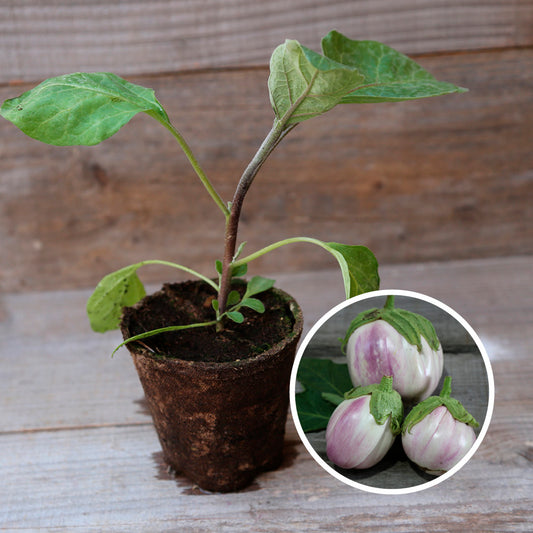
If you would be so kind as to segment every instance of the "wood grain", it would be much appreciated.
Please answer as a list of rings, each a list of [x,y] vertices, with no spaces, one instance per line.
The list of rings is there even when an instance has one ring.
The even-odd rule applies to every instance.
[[[288,236],[307,235],[326,240],[370,246],[381,264],[533,253],[533,158],[531,150],[531,129],[533,125],[533,49],[420,58],[421,63],[437,76],[470,88],[470,93],[405,103],[337,108],[327,115],[301,124],[272,155],[251,189],[243,210],[240,238],[247,241],[249,252]],[[60,148],[47,146],[27,138],[6,121],[0,121],[0,285],[5,290],[53,289],[92,286],[109,271],[149,257],[172,260],[212,274],[214,260],[222,254],[223,218],[204,191],[170,136],[147,116],[139,116],[111,139],[95,147]],[[154,87],[164,106],[187,139],[224,199],[230,199],[238,177],[273,121],[266,90],[267,70],[247,70],[131,79]],[[311,246],[302,244],[280,249],[250,267],[268,271],[332,268],[332,257]],[[174,273],[154,268],[144,271],[146,281],[173,279]],[[0,88],[0,99],[13,96],[29,86]]]
[[[0,397],[1,431],[8,432],[54,428],[146,423],[150,420],[142,401],[143,393],[127,351],[124,347],[111,359],[109,355],[121,341],[119,332],[110,332],[103,335],[91,331],[85,311],[85,304],[90,293],[86,290],[32,292],[4,294],[0,298],[0,305],[4,310],[4,316],[0,323],[1,353],[0,378],[3,385]],[[526,296],[524,288],[530,286],[533,263],[531,256],[482,260],[386,266],[381,268],[382,288],[417,291],[437,299],[449,306],[470,323],[480,337],[492,361],[501,363],[503,370],[508,361],[517,362],[510,369],[512,380],[521,383],[527,381],[527,374],[519,375],[520,361],[530,361],[531,339],[524,332],[530,328],[523,301]],[[277,285],[296,297],[304,313],[304,335],[331,308],[343,301],[344,295],[340,273],[336,269],[317,272],[289,273],[266,273],[277,280]],[[44,366],[51,369],[47,380],[40,379]],[[519,387],[515,392],[510,388],[511,400],[521,395]],[[147,287],[149,292],[159,289],[156,285]],[[317,286],[328,288],[317,292]]]
[[[495,377],[496,399],[491,426],[477,453],[463,469],[439,486],[409,495],[382,496],[353,489],[332,478],[316,464],[299,440],[292,420],[288,420],[284,463],[279,470],[261,475],[251,488],[238,494],[204,494],[182,477],[169,474],[163,464],[157,438],[143,406],[141,388],[125,352],[110,361],[105,354],[115,341],[112,335],[98,336],[88,330],[83,311],[87,290],[2,295],[3,319],[0,323],[0,380],[3,386],[0,395],[0,526],[2,530],[100,531],[212,531],[221,532],[426,531],[523,532],[531,530],[533,499],[532,455],[533,399],[529,391],[533,372],[530,327],[531,305],[528,288],[531,280],[531,256],[390,266],[382,271],[385,286],[422,291],[440,299],[467,318],[487,345]],[[342,299],[342,290],[331,282],[336,272],[308,272],[282,275],[279,282],[299,299],[310,326],[326,309]],[[319,294],[315,288],[329,278],[333,290]],[[493,330],[503,319],[517,328]],[[36,325],[31,333],[23,329],[24,318]]]
[[[318,49],[321,37],[334,28],[354,38],[380,40],[408,54],[488,48],[533,45],[533,7],[528,0],[450,0],[445,2],[405,0],[359,1],[343,0],[327,3],[305,0],[254,2],[238,0],[192,2],[184,0],[159,0],[150,4],[137,0],[117,2],[74,0],[66,3],[60,0],[26,1],[3,1],[0,8],[0,84],[17,80],[32,81],[79,70],[113,71],[123,75],[133,75],[249,65],[266,65],[273,49],[287,38],[297,39],[309,47]]]

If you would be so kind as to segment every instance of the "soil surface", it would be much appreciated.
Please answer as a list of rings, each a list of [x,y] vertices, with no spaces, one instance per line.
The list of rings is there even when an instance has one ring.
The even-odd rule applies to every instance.
[[[224,325],[224,331],[215,332],[215,326],[196,328],[160,334],[142,340],[143,345],[156,354],[192,361],[221,362],[233,361],[253,357],[270,348],[292,332],[294,323],[294,318],[288,304],[275,292],[271,290],[254,296],[262,301],[266,309],[262,314],[246,308],[240,309],[246,320],[241,324],[227,320]],[[155,329],[175,325],[182,325],[215,320],[215,314],[211,302],[216,296],[215,292],[207,283],[191,281],[183,283],[165,284],[161,291],[148,296],[135,306],[124,309],[123,324],[128,325],[131,336]],[[245,289],[245,283],[231,287],[243,294]]]

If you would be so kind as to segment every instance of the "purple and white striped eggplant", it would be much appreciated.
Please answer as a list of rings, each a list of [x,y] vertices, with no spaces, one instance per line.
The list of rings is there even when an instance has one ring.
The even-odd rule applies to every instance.
[[[447,375],[440,395],[428,398],[413,408],[406,418],[402,428],[402,444],[407,457],[422,469],[431,474],[440,475],[448,471],[462,459],[474,444],[476,437],[473,427],[479,426],[476,420],[467,412],[459,401],[450,397],[451,391],[451,377]]]
[[[359,314],[352,322],[342,345],[347,355],[349,373],[354,387],[367,385],[379,381],[383,375],[391,375],[394,379],[394,387],[406,402],[413,403],[418,402],[430,396],[437,386],[443,372],[443,351],[432,324],[425,318],[417,314],[401,309],[394,308],[394,296],[389,296],[384,309],[372,309]]]
[[[326,450],[328,458],[339,467],[349,469],[362,469],[372,467],[382,459],[391,447],[395,439],[396,435],[400,433],[403,416],[403,407],[401,398],[397,392],[392,389],[392,377],[383,377],[380,383],[354,389],[345,395],[346,399],[339,404],[331,416],[326,431]]]

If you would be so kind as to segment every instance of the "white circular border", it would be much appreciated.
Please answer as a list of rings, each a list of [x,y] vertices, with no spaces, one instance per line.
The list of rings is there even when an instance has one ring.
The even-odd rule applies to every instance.
[[[394,495],[407,494],[427,489],[440,483],[452,476],[466,464],[478,449],[488,430],[493,411],[495,394],[494,377],[488,355],[478,335],[463,317],[445,304],[429,296],[412,291],[402,290],[379,290],[362,294],[344,301],[333,308],[324,315],[315,323],[302,342],[296,355],[291,374],[290,387],[290,404],[292,417],[299,436],[307,450],[316,462],[328,473],[347,485],[372,493]],[[299,364],[307,346],[317,331],[328,319],[344,308],[352,304],[366,299],[388,295],[405,296],[423,300],[440,308],[453,317],[468,331],[481,353],[487,373],[489,397],[485,419],[479,434],[474,444],[465,456],[451,470],[432,480],[415,486],[397,489],[390,489],[373,487],[348,479],[335,470],[322,459],[310,444],[303,430],[297,413],[295,396],[296,378]]]

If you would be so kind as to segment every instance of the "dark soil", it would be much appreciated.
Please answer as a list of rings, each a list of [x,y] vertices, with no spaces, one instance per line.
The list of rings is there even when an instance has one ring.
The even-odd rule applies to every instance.
[[[253,357],[272,347],[293,331],[294,319],[288,304],[273,289],[255,296],[264,303],[266,311],[261,314],[246,308],[240,309],[246,320],[241,324],[226,320],[223,331],[216,333],[215,326],[196,328],[160,334],[142,340],[143,345],[156,354],[192,361],[221,362],[233,361]],[[182,325],[215,320],[215,314],[211,302],[216,296],[215,292],[207,283],[191,281],[177,284],[165,284],[161,291],[147,297],[137,305],[124,310],[123,324],[127,326],[131,336],[151,330],[174,325]],[[245,289],[245,283],[232,287],[242,294]]]

